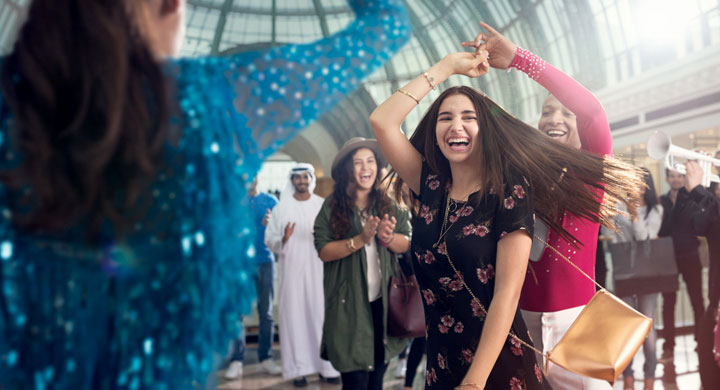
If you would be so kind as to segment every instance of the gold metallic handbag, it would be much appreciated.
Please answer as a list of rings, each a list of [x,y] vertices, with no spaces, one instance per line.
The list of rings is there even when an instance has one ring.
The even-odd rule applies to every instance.
[[[576,374],[608,381],[612,385],[629,364],[647,336],[652,326],[652,320],[634,309],[602,287],[570,260],[539,237],[534,236],[597,285],[600,289],[587,304],[565,334],[553,349],[544,353],[521,339],[511,331],[508,335],[545,358],[545,374],[547,375],[550,361]],[[487,315],[487,310],[472,292],[455,267],[448,254],[444,254],[454,271],[483,313]]]
[[[652,320],[609,292],[594,280],[560,252],[537,237],[535,237],[560,256],[600,288],[584,308],[559,342],[545,354],[546,361],[545,368],[547,374],[548,361],[577,374],[608,381],[612,385],[629,364],[651,330]]]

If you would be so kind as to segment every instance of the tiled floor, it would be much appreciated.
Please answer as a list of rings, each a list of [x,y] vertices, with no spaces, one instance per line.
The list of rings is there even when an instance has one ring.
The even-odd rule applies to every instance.
[[[655,390],[698,390],[701,388],[698,370],[698,359],[695,351],[696,343],[692,335],[686,335],[677,337],[674,355],[674,364],[677,377],[676,383],[671,383],[663,382],[662,378],[665,370],[665,365],[660,363],[657,365],[656,374],[657,379],[655,385]],[[643,384],[642,380],[644,359],[641,349],[633,362],[633,369],[636,377],[635,390],[643,390]],[[615,384],[613,390],[623,390],[622,383],[622,378],[619,378],[619,382]],[[658,340],[657,348],[659,354],[662,349],[662,345],[664,341]],[[720,390],[720,389],[705,389],[708,390]]]
[[[697,369],[697,356],[695,352],[695,342],[692,335],[677,337],[674,363],[677,376],[677,384],[665,383],[660,379],[656,381],[655,390],[700,390],[700,381]],[[223,372],[219,373],[219,381],[218,390],[273,390],[294,389],[291,381],[285,381],[279,376],[267,376],[254,361],[255,357],[254,346],[249,344],[245,363],[244,376],[240,379],[232,381],[224,380],[222,376]],[[396,361],[393,361],[387,371],[385,378],[384,389],[391,390],[402,390],[404,379],[395,379],[394,374]],[[331,385],[320,381],[317,375],[308,377],[308,386],[302,389],[309,390],[340,390],[341,385]],[[635,390],[643,390],[642,375],[644,359],[641,351],[633,362],[636,378]],[[424,388],[423,368],[424,360],[416,373],[413,390],[420,390]],[[662,378],[664,371],[664,364],[657,364],[656,377]],[[279,347],[276,343],[274,347],[274,354],[279,364]],[[622,383],[622,377],[612,390],[623,390]],[[662,350],[663,340],[658,340],[658,351]],[[572,389],[554,389],[558,390],[574,390]],[[719,390],[717,389],[704,389],[708,390]]]

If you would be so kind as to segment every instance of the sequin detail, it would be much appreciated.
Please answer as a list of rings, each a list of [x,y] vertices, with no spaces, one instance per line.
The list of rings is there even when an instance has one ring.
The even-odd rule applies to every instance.
[[[215,388],[213,375],[228,348],[228,341],[239,334],[238,313],[248,312],[254,297],[252,247],[254,233],[247,189],[265,159],[358,86],[410,39],[410,23],[401,0],[350,0],[356,19],[343,31],[313,43],[286,46],[224,58],[179,59],[166,64],[165,72],[173,84],[177,109],[170,122],[182,135],[177,143],[166,144],[166,161],[145,197],[151,209],[123,240],[115,239],[111,228],[104,231],[102,245],[90,247],[82,242],[83,226],[74,226],[61,234],[41,238],[14,230],[11,219],[19,194],[9,192],[0,184],[0,311],[0,388],[162,390]],[[11,119],[0,98],[0,170],[12,169],[22,162],[16,148],[10,144]]]
[[[532,80],[538,81],[538,80],[547,66],[546,62],[531,52],[523,49],[518,46],[516,52],[516,54],[510,66],[511,68],[515,68],[527,74]]]

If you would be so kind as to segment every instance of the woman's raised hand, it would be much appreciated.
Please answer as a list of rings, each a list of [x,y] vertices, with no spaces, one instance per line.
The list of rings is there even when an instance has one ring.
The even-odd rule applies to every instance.
[[[458,52],[450,54],[443,58],[441,61],[446,63],[451,70],[453,75],[454,74],[464,75],[473,78],[485,75],[489,70],[490,65],[487,60],[488,52],[481,49],[478,53],[466,52]]]
[[[462,46],[467,47],[476,47],[476,55],[485,49],[489,53],[488,63],[492,68],[505,69],[509,67],[513,60],[518,46],[495,30],[494,28],[483,22],[479,22],[480,26],[488,32],[480,32],[473,41],[462,42]]]

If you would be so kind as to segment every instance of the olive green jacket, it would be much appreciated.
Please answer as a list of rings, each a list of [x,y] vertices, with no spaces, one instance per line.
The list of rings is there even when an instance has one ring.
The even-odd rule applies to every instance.
[[[335,369],[341,372],[364,370],[371,371],[375,369],[374,364],[373,322],[367,287],[367,266],[365,250],[358,250],[349,256],[338,260],[324,263],[325,316],[321,346],[321,357],[331,362]],[[407,344],[407,340],[387,336],[388,289],[390,277],[397,276],[396,258],[392,252],[377,243],[382,281],[383,321],[385,352],[385,362],[398,355]],[[318,254],[328,242],[339,240],[334,236],[331,227],[331,196],[326,199],[315,221],[314,228],[314,241]],[[393,205],[397,221],[395,233],[410,236],[411,230],[408,212]],[[355,211],[351,218],[351,227],[350,232],[345,239],[355,236],[363,230],[359,214]],[[371,209],[371,215],[377,215],[375,211]]]

